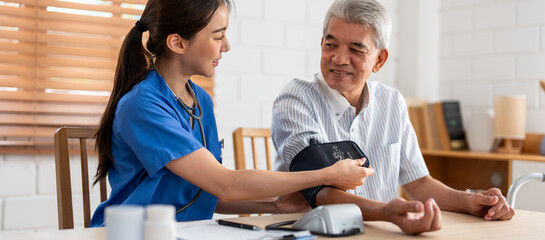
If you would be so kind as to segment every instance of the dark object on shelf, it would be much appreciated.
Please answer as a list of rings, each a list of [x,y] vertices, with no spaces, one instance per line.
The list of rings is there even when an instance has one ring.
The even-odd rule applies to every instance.
[[[458,101],[444,101],[442,104],[444,119],[449,139],[450,149],[455,150],[463,150],[468,148],[468,147],[462,122],[461,111],[460,106]]]

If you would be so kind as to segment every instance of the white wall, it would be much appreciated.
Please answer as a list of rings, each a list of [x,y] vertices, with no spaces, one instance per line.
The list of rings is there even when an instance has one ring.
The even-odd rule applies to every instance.
[[[5,231],[38,230],[49,230],[58,228],[57,212],[55,171],[53,155],[18,155],[11,154],[7,155],[1,155],[0,166],[0,230]],[[79,156],[71,156],[72,189],[73,193],[74,214],[76,221],[76,227],[83,227],[81,179],[81,168],[79,162]],[[99,202],[98,186],[91,191],[91,208],[95,209]],[[90,182],[95,173],[97,165],[96,157],[90,156],[89,171]]]
[[[400,60],[398,70],[399,80],[397,87],[404,95],[434,101],[438,101],[438,94],[439,50],[439,2],[435,0],[413,0],[409,1],[400,1],[400,14],[401,18],[400,25],[401,33],[398,38],[403,45],[399,49]]]
[[[492,95],[512,92],[528,94],[528,132],[545,132],[545,94],[537,88],[537,79],[545,78],[545,13],[545,1],[483,0],[441,0],[439,6],[431,0],[382,0],[393,20],[393,31],[390,47],[390,58],[381,72],[372,78],[398,88],[406,95],[445,99],[459,99],[462,103],[464,120],[470,119],[471,112],[492,106]],[[294,77],[310,79],[315,72],[319,71],[320,41],[323,17],[332,0],[236,0],[236,10],[233,14],[227,36],[231,43],[231,51],[224,54],[217,72],[215,107],[220,137],[226,140],[224,156],[224,162],[227,167],[234,168],[233,158],[232,131],[238,127],[270,127],[271,121],[272,102],[282,87]],[[0,155],[0,231],[55,229],[57,225],[54,164],[53,156]],[[545,199],[527,191],[525,186],[520,192],[519,206],[533,208]],[[517,162],[513,177],[528,171],[545,171],[544,164],[527,166],[525,162]],[[411,16],[418,17],[422,15],[440,19],[438,30],[430,26],[427,18],[409,21]],[[420,86],[440,89],[438,96],[421,90]],[[435,64],[428,58],[436,58],[439,72],[434,75],[434,69],[426,70]],[[542,185],[527,186],[534,192],[544,192]],[[438,37],[435,43],[427,38]],[[411,3],[418,4],[415,8],[408,7]],[[408,67],[414,58],[415,66]],[[72,182],[73,186],[79,186],[79,182]],[[438,75],[439,79],[433,82],[433,78]],[[439,50],[432,49],[438,44]],[[73,172],[78,172],[76,165]]]
[[[545,13],[545,1],[536,0],[502,1],[483,0],[475,1],[453,1],[445,0],[441,2],[440,63],[440,94],[443,99],[459,99],[466,113],[466,119],[470,118],[471,112],[493,107],[493,99],[494,95],[517,94],[523,94],[527,96],[527,132],[545,132],[545,125],[543,121],[545,117],[545,94],[539,87],[538,81],[545,78]]]
[[[527,132],[545,133],[545,95],[539,86],[538,80],[545,78],[545,0],[442,0],[440,7],[440,72],[439,85],[440,99],[458,99],[461,103],[466,127],[473,113],[493,108],[493,99],[495,95],[524,94],[527,98]],[[542,204],[545,199],[545,184],[536,182],[523,186],[517,196],[517,208],[531,210],[545,211],[545,205]],[[545,171],[545,164],[517,161],[513,165],[513,180],[525,173]]]

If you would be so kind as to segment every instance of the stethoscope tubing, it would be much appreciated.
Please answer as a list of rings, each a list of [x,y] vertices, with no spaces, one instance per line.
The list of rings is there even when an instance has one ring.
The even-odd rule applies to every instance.
[[[179,105],[181,105],[185,111],[190,117],[190,122],[193,119],[197,120],[200,130],[201,137],[201,141],[204,147],[207,148],[206,139],[202,122],[203,112],[199,100],[188,81],[187,84],[189,90],[194,100],[196,106],[198,110],[199,114],[198,116],[194,114],[190,108],[175,94],[165,80],[165,83],[175,97]],[[176,214],[177,214],[185,210],[193,204],[195,203],[202,193],[202,189],[199,188],[198,192],[192,200],[185,205],[181,207],[176,210]],[[155,61],[152,61],[152,65],[155,70],[164,81],[165,79],[158,70],[155,65]]]
[[[201,140],[204,147],[205,148],[207,147],[205,134],[204,131],[202,121],[203,112],[199,102],[191,87],[188,89],[190,89],[193,95],[195,100],[195,104],[197,105],[199,113],[199,116],[194,115],[181,99],[177,97],[178,102],[190,116],[190,122],[192,118],[193,119],[197,120],[200,130],[201,136]],[[198,192],[192,200],[185,205],[176,210],[176,214],[177,214],[185,210],[193,204],[194,204],[199,197],[202,193],[202,188],[201,190],[200,187]]]

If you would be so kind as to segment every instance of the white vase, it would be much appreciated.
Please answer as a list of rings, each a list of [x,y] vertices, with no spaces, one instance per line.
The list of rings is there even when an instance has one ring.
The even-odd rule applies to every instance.
[[[466,136],[470,150],[475,151],[482,151],[487,152],[491,150],[492,145],[494,141],[493,128],[493,120],[494,114],[492,109],[482,110],[474,111],[467,127],[466,132]]]

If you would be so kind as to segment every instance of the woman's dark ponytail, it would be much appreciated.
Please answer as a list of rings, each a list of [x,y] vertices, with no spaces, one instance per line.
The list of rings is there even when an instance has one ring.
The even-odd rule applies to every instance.
[[[101,179],[107,176],[109,168],[113,162],[113,156],[111,146],[111,138],[113,122],[118,102],[128,92],[138,83],[144,79],[151,62],[151,56],[144,48],[142,42],[143,32],[148,29],[139,20],[134,27],[128,33],[121,47],[115,74],[113,89],[108,103],[101,119],[96,135],[96,148],[98,152],[99,164],[93,185]]]

